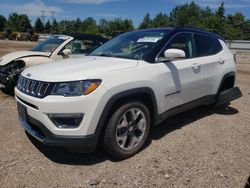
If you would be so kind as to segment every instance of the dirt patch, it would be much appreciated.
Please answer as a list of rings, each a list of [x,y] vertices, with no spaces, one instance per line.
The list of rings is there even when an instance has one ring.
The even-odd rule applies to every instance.
[[[38,43],[36,42],[19,41],[0,40],[0,57],[6,54],[11,52],[16,51],[28,50],[35,46]]]
[[[32,139],[28,138],[18,121],[15,99],[0,92],[0,146],[1,150],[0,155],[0,184],[4,187],[120,187],[222,187],[244,187],[250,174],[250,74],[246,73],[249,67],[242,67],[239,61],[237,67],[239,73],[237,76],[237,85],[239,85],[243,93],[243,97],[233,102],[230,106],[213,109],[209,109],[202,107],[183,113],[168,119],[160,125],[152,128],[151,140],[143,151],[135,156],[123,161],[118,161],[108,155],[99,148],[94,154],[76,154],[70,153],[61,148],[54,148],[42,145]],[[240,70],[244,71],[243,75]]]

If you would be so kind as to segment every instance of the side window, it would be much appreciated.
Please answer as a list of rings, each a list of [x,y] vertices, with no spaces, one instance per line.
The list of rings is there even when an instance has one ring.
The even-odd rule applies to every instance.
[[[80,40],[76,40],[78,39],[74,40],[74,42],[72,50],[72,54],[84,54],[84,52],[86,48],[82,41]]]
[[[215,38],[211,36],[208,36],[199,34],[195,34],[194,36],[195,44],[196,57],[200,57],[205,56],[214,55],[218,53],[222,50],[222,47],[219,41]]]
[[[85,53],[90,53],[92,50],[97,48],[97,47],[101,45],[101,44],[98,40],[90,39],[83,39],[82,41],[85,47]]]
[[[64,48],[65,49],[70,49],[72,52],[72,54],[84,54],[89,53],[89,52],[93,47],[94,42],[90,40],[82,39],[80,40],[76,39],[72,41],[67,44]]]
[[[193,56],[193,49],[192,34],[190,33],[179,33],[181,34],[177,34],[168,44],[161,55],[162,57],[164,52],[164,51],[168,49],[179,49],[184,51],[186,55],[186,58],[192,58]]]
[[[63,49],[70,49],[72,52],[72,54],[85,54],[89,53],[95,49],[103,44],[103,42],[96,39],[92,39],[85,38],[81,39],[77,39],[73,40],[66,45],[65,46]]]
[[[74,40],[71,41],[66,45],[65,46],[63,49],[70,49],[72,51]]]

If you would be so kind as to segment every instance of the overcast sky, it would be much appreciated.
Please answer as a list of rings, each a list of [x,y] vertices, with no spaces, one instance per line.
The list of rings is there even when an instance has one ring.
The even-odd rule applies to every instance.
[[[93,17],[98,21],[102,17],[107,19],[120,18],[131,18],[136,26],[140,23],[144,15],[148,12],[150,13],[152,17],[159,12],[163,12],[169,14],[172,8],[185,2],[190,2],[190,0],[123,0],[0,0],[0,14],[1,14],[7,17],[9,13],[14,12],[21,13],[29,15],[32,22],[39,16],[41,16],[41,12],[42,10],[46,11],[45,14],[47,20],[51,17],[51,11],[55,12],[55,18],[59,21],[64,19],[68,19],[70,20],[78,18],[84,19],[87,17]],[[250,0],[224,0],[227,15],[228,14],[232,14],[236,12],[242,12],[250,20]],[[200,6],[204,7],[208,6],[214,10],[221,4],[222,0],[195,0]]]

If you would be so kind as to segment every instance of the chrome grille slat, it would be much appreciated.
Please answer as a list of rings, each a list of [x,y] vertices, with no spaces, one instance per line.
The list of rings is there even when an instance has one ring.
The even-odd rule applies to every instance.
[[[22,87],[24,80],[24,78],[22,77],[18,78],[20,79],[20,87]]]
[[[46,92],[48,88],[49,84],[46,83],[42,85],[44,86],[41,87],[41,91],[39,92],[43,93],[47,93]]]
[[[28,87],[29,88],[30,81],[29,79],[26,83],[25,88],[25,92],[28,93],[29,93]]]
[[[32,83],[30,91],[31,94],[34,94],[33,89],[34,91],[35,81],[32,81]]]
[[[35,82],[37,83],[35,84],[33,92],[36,93],[38,92],[38,90],[40,83],[39,82]]]
[[[23,84],[21,89],[23,90],[21,91],[25,91],[25,88],[27,80],[25,79],[24,78]]]
[[[34,80],[29,79],[22,76],[20,76],[18,82],[17,87],[20,91],[24,93],[35,97],[42,98],[46,96],[50,85],[50,83],[42,82],[41,82]]]
[[[37,95],[39,96],[43,95],[41,93],[42,86],[43,88],[43,83],[40,83]]]

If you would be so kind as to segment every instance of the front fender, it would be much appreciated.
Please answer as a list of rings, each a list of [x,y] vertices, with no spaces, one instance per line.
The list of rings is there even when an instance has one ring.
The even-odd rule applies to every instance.
[[[25,67],[27,67],[39,64],[48,63],[55,61],[55,60],[52,59],[48,57],[44,56],[27,56],[25,57],[16,58],[10,59],[9,57],[8,61],[4,59],[0,59],[0,70],[1,68],[1,67],[5,67],[11,64],[12,63],[19,63],[17,62],[23,63],[23,62],[25,63]]]
[[[18,75],[26,68],[35,65],[43,63],[47,63],[55,61],[54,60],[47,57],[41,56],[30,56],[28,57],[18,58],[2,66],[0,66],[0,88],[2,87],[6,87],[15,86],[18,78]]]
[[[5,59],[3,57],[1,58],[0,59],[0,67],[3,67],[7,65],[15,60],[15,58],[9,59],[11,58]]]
[[[102,99],[97,108],[97,109],[99,112],[101,108],[102,109],[100,117],[95,130],[95,133],[99,138],[106,126],[106,120],[109,115],[109,114],[114,106],[115,103],[120,100],[125,99],[128,97],[139,94],[148,94],[153,103],[152,105],[153,109],[153,120],[154,118],[154,121],[158,114],[158,110],[156,97],[154,92],[152,88],[148,87],[137,87],[139,88],[135,88],[119,92],[118,92],[111,96],[108,94],[104,95]],[[100,113],[97,112],[96,114],[100,114]]]
[[[26,57],[17,59],[14,61],[21,61],[25,62],[25,68],[35,65],[46,63],[49,63],[54,61],[56,61],[52,59],[47,57],[41,56],[29,56],[31,57]]]
[[[43,52],[27,51],[17,51],[9,53],[8,53],[1,57],[0,60],[0,66],[4,66],[10,63],[11,62],[16,61],[16,60],[25,58],[30,57],[37,57],[35,56],[42,57],[49,57],[51,53],[47,52]]]

